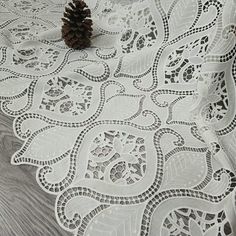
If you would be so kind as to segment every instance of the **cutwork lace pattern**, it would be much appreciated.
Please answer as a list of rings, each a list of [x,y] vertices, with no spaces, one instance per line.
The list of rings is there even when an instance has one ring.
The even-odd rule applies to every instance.
[[[62,40],[59,25],[67,1],[41,0],[0,0],[0,99],[1,111],[14,118],[14,131],[16,136],[25,142],[13,156],[10,162],[14,165],[30,164],[37,168],[36,179],[40,187],[49,194],[56,195],[55,212],[59,226],[77,236],[106,236],[110,235],[127,236],[216,236],[230,236],[236,234],[235,229],[236,212],[235,201],[236,174],[235,170],[236,138],[235,88],[236,78],[236,43],[235,0],[86,0],[91,9],[94,26],[94,32],[91,48],[78,51],[67,48]]]
[[[93,140],[90,151],[90,156],[87,169],[86,178],[94,178],[106,181],[110,181],[116,184],[133,184],[140,180],[144,175],[146,171],[146,155],[144,139],[124,132],[109,131],[101,134]]]

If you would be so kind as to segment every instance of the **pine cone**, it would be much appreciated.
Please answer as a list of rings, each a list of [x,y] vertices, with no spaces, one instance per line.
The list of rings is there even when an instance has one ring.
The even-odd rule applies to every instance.
[[[62,27],[62,37],[64,40],[66,45],[70,47],[70,48],[79,49],[83,49],[87,47],[90,47],[91,43],[90,39],[92,35],[92,24],[93,24],[91,19],[89,19],[91,16],[91,12],[86,3],[82,0],[73,0],[73,3],[69,3],[69,7],[65,7],[64,18],[61,19],[64,23]]]

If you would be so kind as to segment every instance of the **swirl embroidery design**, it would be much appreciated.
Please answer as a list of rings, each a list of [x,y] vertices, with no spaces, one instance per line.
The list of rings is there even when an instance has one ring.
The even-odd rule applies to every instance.
[[[236,234],[235,227],[236,213],[235,200],[236,174],[235,170],[236,142],[236,43],[235,0],[85,0],[91,10],[94,25],[94,33],[91,47],[83,50],[75,50],[67,48],[62,39],[58,26],[67,1],[37,0],[0,0],[0,110],[14,119],[13,126],[15,135],[24,142],[22,146],[12,157],[10,162],[14,165],[31,165],[37,168],[36,179],[39,186],[48,194],[55,195],[55,216],[59,227],[78,236],[216,236],[230,236]]]

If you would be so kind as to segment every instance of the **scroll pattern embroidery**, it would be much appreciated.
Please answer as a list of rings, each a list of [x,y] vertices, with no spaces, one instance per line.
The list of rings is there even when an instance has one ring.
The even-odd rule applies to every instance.
[[[235,234],[229,214],[228,198],[234,195],[236,183],[235,171],[231,169],[227,162],[227,151],[221,145],[234,135],[236,125],[235,102],[236,62],[235,53],[236,26],[233,21],[235,8],[235,1],[191,0],[148,1],[144,0],[117,1],[113,0],[86,0],[91,9],[95,30],[92,47],[86,50],[76,51],[65,46],[57,28],[67,1],[35,0],[18,0],[13,2],[5,0],[0,2],[2,20],[0,24],[0,94],[1,111],[14,118],[14,131],[17,137],[24,141],[23,145],[13,156],[11,162],[15,165],[27,164],[37,167],[36,179],[40,187],[49,194],[56,195],[55,211],[56,219],[61,227],[77,236],[93,235],[152,236],[154,224],[156,235],[174,236],[181,235],[189,236],[218,235],[227,236]],[[215,205],[216,211],[202,210],[202,202],[206,206]],[[172,208],[160,215],[159,211],[166,204]]]

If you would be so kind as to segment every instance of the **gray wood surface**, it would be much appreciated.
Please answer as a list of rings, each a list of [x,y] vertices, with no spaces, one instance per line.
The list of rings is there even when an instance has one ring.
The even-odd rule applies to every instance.
[[[55,219],[54,208],[55,197],[44,192],[38,185],[35,179],[36,168],[28,166],[14,166],[10,164],[10,159],[12,154],[21,147],[22,142],[15,137],[12,128],[12,123],[13,119],[6,116],[0,112],[0,236],[68,236],[72,234],[65,231],[59,226]]]

